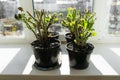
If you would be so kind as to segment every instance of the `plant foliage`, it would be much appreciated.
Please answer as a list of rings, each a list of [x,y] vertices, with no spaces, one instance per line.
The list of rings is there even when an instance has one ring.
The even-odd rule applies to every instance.
[[[57,13],[50,14],[49,12],[45,12],[45,11],[43,8],[41,11],[37,10],[34,10],[35,16],[35,18],[30,12],[26,11],[23,11],[25,10],[21,7],[20,7],[17,9],[21,12],[19,14],[15,14],[15,18],[18,20],[22,20],[26,25],[26,26],[29,30],[33,32],[37,40],[39,40],[40,46],[45,46],[46,45],[49,38],[50,37],[48,29],[50,26],[58,21],[58,18]]]
[[[67,7],[67,14],[65,18],[64,16],[61,20],[61,22],[62,26],[67,27],[70,31],[75,37],[75,38],[74,42],[79,46],[84,46],[86,43],[89,37],[94,36],[96,35],[95,30],[93,26],[96,19],[95,17],[95,13],[90,13],[89,11],[85,10],[84,13],[82,13],[78,10],[74,8],[69,7],[68,9]]]

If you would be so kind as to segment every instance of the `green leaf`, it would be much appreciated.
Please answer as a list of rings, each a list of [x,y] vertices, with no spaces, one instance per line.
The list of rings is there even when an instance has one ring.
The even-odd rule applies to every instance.
[[[83,34],[80,34],[81,37],[83,37]]]
[[[84,29],[87,29],[88,24],[85,20],[84,22],[84,27],[83,25]]]
[[[55,17],[54,22],[57,22],[58,20],[58,18],[56,18]]]
[[[59,16],[63,16],[63,13],[59,13]]]
[[[71,21],[73,22],[70,22],[70,26],[75,26],[75,21]]]
[[[92,36],[96,36],[98,34],[96,32],[92,32]]]

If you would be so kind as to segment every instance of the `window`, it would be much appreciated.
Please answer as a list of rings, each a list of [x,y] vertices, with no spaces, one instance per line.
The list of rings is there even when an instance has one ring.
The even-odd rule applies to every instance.
[[[17,0],[1,0],[0,3],[0,36],[19,36],[23,35],[23,27],[22,22],[18,21],[14,19],[14,14],[16,14],[18,10],[17,9],[18,5],[19,7],[19,1]]]
[[[110,17],[111,19],[112,20],[111,15],[111,7],[113,6],[111,6],[113,2],[113,0],[94,0],[94,12],[96,12],[97,21],[96,19],[94,26],[97,33],[97,36],[92,38],[90,41],[92,41],[96,43],[119,43],[120,41],[120,34],[118,34],[118,28],[116,31],[115,29],[111,29],[111,27],[110,28],[111,23],[110,22]],[[115,21],[113,21],[113,22],[117,22]],[[111,31],[111,30],[112,30],[112,34]],[[116,0],[118,1],[120,0]]]
[[[27,1],[25,0],[0,0],[0,43],[28,43],[30,39],[31,40],[32,40],[34,36],[33,37],[31,34],[25,27],[25,24],[20,21],[15,20],[14,16],[17,12],[18,14],[18,7],[20,6],[26,9],[32,13],[33,13],[33,7],[32,0]],[[25,4],[28,3],[28,5]],[[29,35],[30,35],[31,35],[30,37]]]
[[[6,10],[8,10],[8,12],[13,13],[11,12],[17,13],[16,8],[17,10],[17,6],[20,6],[32,13],[33,13],[33,7],[36,9],[45,9],[47,12],[48,10],[51,12],[63,12],[64,14],[66,13],[65,11],[67,7],[76,7],[76,8],[81,10],[82,11],[85,9],[90,9],[88,10],[96,12],[96,15],[97,19],[94,26],[97,33],[97,36],[91,39],[92,41],[97,42],[119,42],[120,40],[120,34],[119,36],[120,29],[119,24],[120,26],[119,19],[119,6],[120,0],[1,0],[0,1],[0,43],[7,42],[16,43],[14,42],[18,43],[22,42],[27,43],[33,41],[33,39],[35,39],[31,32],[24,27],[25,25],[24,23],[18,22],[13,19],[13,14],[6,13],[5,14]],[[51,26],[50,30],[59,32],[62,35],[68,31],[68,30],[61,26],[62,25],[58,23]],[[9,1],[12,4],[16,3],[14,6],[12,5],[13,10],[10,11],[10,9],[4,9],[6,7],[1,7],[6,5],[2,5],[3,2],[7,4],[8,4]],[[11,25],[12,22],[16,22],[16,25],[14,24]],[[19,28],[18,27],[18,26],[23,26]],[[9,22],[10,22],[8,25],[6,24]],[[93,6],[93,1],[94,1],[94,5]],[[118,19],[117,20],[117,21],[114,20]],[[27,6],[26,4],[27,2]],[[116,4],[116,8],[115,6]],[[4,15],[3,13],[4,11]],[[11,27],[12,25],[12,29]],[[14,10],[16,11],[13,11]],[[9,15],[11,16],[8,16]]]
[[[112,0],[110,12],[109,23],[110,23],[109,28],[109,33],[112,34],[119,34],[120,32],[120,0]]]

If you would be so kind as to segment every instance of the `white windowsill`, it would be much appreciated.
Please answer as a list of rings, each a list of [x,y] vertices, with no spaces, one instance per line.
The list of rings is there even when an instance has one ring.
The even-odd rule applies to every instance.
[[[90,60],[90,64],[88,68],[84,70],[76,70],[69,67],[69,64],[68,57],[67,53],[65,49],[65,45],[62,45],[62,66],[58,69],[53,70],[49,71],[41,71],[36,69],[32,66],[34,62],[34,56],[30,45],[29,44],[25,44],[3,45],[4,44],[0,45],[0,74],[3,75],[3,74],[6,75],[52,75],[56,76],[61,75],[79,75],[79,76],[83,75],[88,76],[86,75],[91,75],[95,76],[100,75],[120,75],[120,44],[95,44],[95,48],[91,56]]]

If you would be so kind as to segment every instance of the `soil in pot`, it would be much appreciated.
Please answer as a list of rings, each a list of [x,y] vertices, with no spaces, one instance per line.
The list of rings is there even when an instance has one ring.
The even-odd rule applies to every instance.
[[[74,35],[70,33],[66,33],[65,36],[65,40],[66,38],[67,43],[72,42],[74,42]]]
[[[83,47],[79,47],[73,43],[71,42],[69,43],[68,43],[66,47],[68,52],[70,64],[71,67],[77,69],[86,69],[89,65],[89,61],[90,55],[92,52],[94,48],[95,47],[91,44],[89,43],[85,43],[87,44]]]
[[[35,41],[31,43],[34,53],[35,57],[35,61],[34,65],[37,69],[42,70],[51,70],[57,68],[59,68],[61,65],[61,60],[60,45],[60,41],[58,40],[50,40],[49,44],[48,42],[48,47],[44,47],[37,45],[40,43],[37,41]]]
[[[49,36],[50,35],[52,39],[58,39],[59,37],[59,33],[55,32],[49,32]]]

